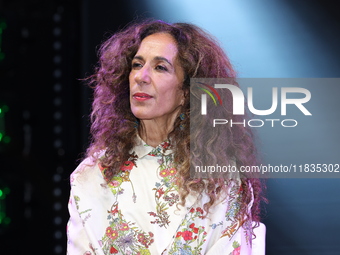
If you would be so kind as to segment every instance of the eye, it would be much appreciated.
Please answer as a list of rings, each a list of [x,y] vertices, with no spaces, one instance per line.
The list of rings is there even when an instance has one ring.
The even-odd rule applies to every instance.
[[[155,69],[157,70],[164,71],[168,71],[168,70],[165,66],[159,65],[157,65]]]
[[[133,69],[137,69],[142,67],[142,64],[138,62],[134,62],[133,64],[132,62],[132,67]]]

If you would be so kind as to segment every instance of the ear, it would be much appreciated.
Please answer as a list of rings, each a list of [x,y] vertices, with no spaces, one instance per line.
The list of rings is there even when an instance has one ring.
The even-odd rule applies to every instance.
[[[184,93],[185,95],[184,91],[182,91],[181,96],[181,100],[180,105],[183,106],[185,101],[185,97]]]
[[[187,88],[182,88],[181,93],[181,101],[180,105],[182,105],[182,107],[185,103],[186,99],[189,95],[189,89]]]

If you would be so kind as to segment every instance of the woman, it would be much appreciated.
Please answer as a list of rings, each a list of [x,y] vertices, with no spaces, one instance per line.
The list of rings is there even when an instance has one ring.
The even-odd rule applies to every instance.
[[[259,222],[259,205],[261,197],[261,182],[257,179],[240,178],[232,179],[228,176],[216,178],[200,178],[190,175],[190,109],[190,78],[226,78],[235,77],[235,73],[227,57],[222,50],[210,36],[196,26],[182,23],[170,24],[160,21],[147,21],[131,25],[108,39],[101,47],[99,64],[94,75],[89,78],[94,87],[94,96],[91,129],[93,140],[87,152],[87,157],[71,175],[71,192],[69,205],[70,219],[68,225],[68,254],[219,254],[251,254],[251,244],[253,229],[251,222]],[[230,158],[237,166],[248,164],[257,164],[250,130],[242,126],[235,129],[227,128],[220,158]],[[199,141],[200,134],[196,133],[194,138]],[[209,145],[203,151],[209,150]]]

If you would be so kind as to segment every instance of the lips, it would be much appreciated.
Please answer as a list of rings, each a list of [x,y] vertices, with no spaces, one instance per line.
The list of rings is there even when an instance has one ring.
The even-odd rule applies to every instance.
[[[152,97],[151,95],[144,93],[135,93],[134,95],[133,93],[133,98],[138,101],[143,101],[151,99]]]

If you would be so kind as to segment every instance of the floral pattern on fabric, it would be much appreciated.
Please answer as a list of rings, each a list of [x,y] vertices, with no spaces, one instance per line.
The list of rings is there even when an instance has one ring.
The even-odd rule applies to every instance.
[[[155,193],[156,211],[148,212],[150,216],[154,217],[156,219],[150,222],[153,224],[157,224],[161,227],[166,227],[170,224],[169,215],[167,211],[170,207],[179,202],[179,198],[177,185],[175,183],[175,178],[177,171],[173,164],[172,154],[165,155],[164,153],[170,146],[168,142],[164,142],[159,146],[152,150],[149,154],[151,156],[156,156],[160,158],[156,161],[159,163],[158,174],[161,179],[160,182],[156,182],[156,187],[152,189]]]
[[[234,249],[231,253],[228,254],[230,255],[240,255],[241,249],[241,245],[236,241],[234,241],[232,245]]]
[[[138,229],[134,223],[126,222],[123,217],[122,213],[118,208],[118,204],[114,204],[113,207],[109,213],[108,219],[109,221],[109,225],[106,229],[105,235],[100,242],[101,242],[102,248],[105,254],[118,254],[116,253],[125,254],[135,255],[146,254],[150,254],[149,247],[154,241],[153,236],[155,235],[151,232],[147,233]]]
[[[148,155],[153,156],[163,156],[165,155],[168,150],[168,152],[171,150],[169,150],[171,146],[170,145],[169,141],[165,141],[163,142],[152,150]],[[150,145],[146,144],[144,144],[144,146],[148,147],[152,147]]]
[[[133,161],[131,158],[123,164],[119,172],[109,181],[106,178],[107,185],[116,199],[116,201],[112,207],[108,217],[110,225],[106,230],[105,236],[101,239],[103,250],[112,254],[120,253],[125,254],[137,255],[142,254],[150,254],[148,248],[154,241],[152,232],[147,233],[138,229],[135,225],[135,223],[128,222],[127,223],[118,207],[118,196],[123,194],[125,190],[121,187],[123,182],[130,182],[133,193],[133,201],[136,202],[136,195],[134,191],[133,183],[130,179],[130,172],[136,164],[134,163],[135,157]],[[179,200],[179,196],[177,192],[177,187],[173,181],[177,170],[173,167],[172,154],[165,155],[164,153],[170,146],[169,142],[165,142],[153,149],[148,155],[158,157],[159,168],[157,170],[161,179],[160,182],[156,182],[155,187],[151,190],[155,191],[156,212],[149,212],[148,215],[155,217],[155,220],[150,222],[153,224],[157,224],[161,227],[166,226],[170,224],[169,215],[166,211],[169,207],[175,205]],[[106,169],[99,164],[99,168],[100,168],[104,177]],[[102,185],[104,188],[105,184]]]
[[[125,162],[124,163],[121,167],[120,172],[113,177],[110,181],[105,177],[105,173],[108,169],[103,167],[99,163],[98,165],[103,175],[106,182],[106,183],[101,185],[104,187],[107,185],[109,186],[114,196],[116,197],[124,192],[124,190],[121,186],[123,182],[130,182],[133,192],[133,196],[132,198],[135,203],[136,199],[136,194],[135,194],[133,185],[129,177],[130,176],[130,172],[135,165],[133,161],[130,160]]]
[[[84,217],[83,218],[83,225],[91,216],[91,214],[90,213],[92,209],[87,209],[83,211],[80,211],[79,214],[81,215],[86,214],[86,216]],[[74,197],[74,201],[77,209],[79,210],[79,204],[80,200],[79,196],[74,196],[73,199]],[[70,202],[73,200],[69,201]],[[89,213],[87,214],[85,213]]]
[[[196,208],[192,207],[179,227],[175,237],[174,243],[169,251],[169,254],[176,255],[188,254],[197,255],[202,254],[202,246],[206,240],[207,233],[205,230],[204,226],[195,226],[195,219],[200,218],[198,219],[203,219],[203,212],[202,208],[198,207]]]
[[[225,236],[229,237],[231,239],[236,232],[243,226],[246,243],[249,244],[251,241],[250,235],[250,231],[249,231],[252,227],[250,220],[246,221],[241,219],[239,219],[236,217],[240,210],[241,202],[241,197],[242,187],[237,187],[236,185],[231,188],[231,189],[228,201],[228,209],[225,216],[226,217],[226,221],[230,221],[232,223],[222,231],[221,238]],[[236,254],[238,253],[234,253],[232,254]]]
[[[135,226],[135,223],[127,222],[118,207],[118,196],[124,194],[124,189],[121,187],[123,182],[130,182],[133,193],[133,202],[136,202],[136,196],[134,190],[133,184],[130,179],[130,173],[135,164],[132,160],[127,160],[122,166],[120,170],[109,182],[105,177],[105,172],[108,168],[103,168],[99,163],[99,167],[112,193],[115,197],[116,202],[113,205],[107,218],[109,221],[109,227],[106,228],[105,234],[100,243],[105,254],[128,254],[132,255],[151,254],[148,248],[154,241],[152,232],[147,233],[139,229]],[[105,187],[106,183],[101,185]]]
[[[140,141],[133,151],[137,156],[129,158],[121,167],[120,171],[110,180],[105,179],[107,169],[89,158],[77,168],[71,176],[72,199],[69,208],[71,215],[68,225],[68,254],[94,254],[143,255],[155,254],[178,255],[186,254],[188,255],[213,254],[217,251],[223,250],[223,254],[233,255],[240,254],[242,245],[242,254],[251,254],[250,242],[246,241],[248,232],[245,228],[247,222],[242,223],[235,219],[240,207],[240,190],[236,180],[231,187],[224,201],[218,203],[212,214],[205,219],[203,209],[204,201],[208,201],[204,192],[198,201],[195,194],[190,195],[185,205],[176,207],[179,201],[178,188],[176,184],[176,166],[173,162],[173,157],[170,144],[165,142],[154,148]]]
[[[225,215],[226,219],[226,221],[230,221],[231,223],[229,226],[224,229],[221,235],[221,238],[225,236],[227,236],[230,238],[233,236],[242,224],[242,222],[236,218],[237,215],[240,209],[241,198],[240,194],[240,190],[236,185],[231,188],[228,201],[228,209]]]

